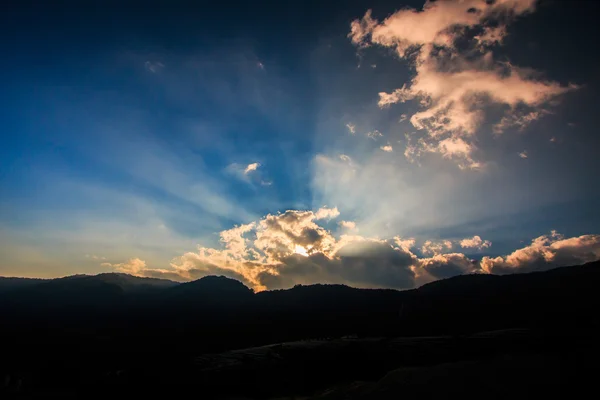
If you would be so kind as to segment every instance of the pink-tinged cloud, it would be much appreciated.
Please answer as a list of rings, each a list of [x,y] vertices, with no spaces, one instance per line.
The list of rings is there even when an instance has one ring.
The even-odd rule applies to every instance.
[[[358,47],[373,44],[394,48],[400,57],[412,62],[416,72],[412,79],[401,87],[390,92],[379,92],[379,106],[383,108],[398,103],[417,101],[422,109],[408,118],[413,126],[425,134],[424,141],[417,145],[411,144],[404,153],[412,160],[426,152],[438,153],[446,158],[454,160],[463,168],[478,168],[482,162],[474,160],[475,138],[486,117],[485,110],[492,105],[502,106],[507,114],[493,127],[496,134],[514,126],[522,130],[529,124],[548,113],[544,107],[556,97],[570,90],[577,89],[577,85],[562,85],[556,82],[536,78],[530,70],[519,68],[507,62],[501,63],[495,62],[489,47],[500,45],[507,34],[507,26],[515,17],[535,11],[535,0],[508,0],[489,2],[482,0],[442,0],[433,2],[428,0],[421,11],[406,8],[396,12],[381,22],[373,19],[369,10],[362,19],[352,21],[350,38]],[[466,49],[455,45],[458,39],[472,44]]]
[[[372,43],[396,48],[399,55],[403,58],[409,48],[424,45],[451,46],[464,29],[483,25],[488,21],[503,15],[518,15],[534,11],[536,0],[501,0],[489,3],[484,0],[443,0],[441,1],[426,1],[421,11],[409,8],[405,8],[396,12],[380,23],[372,17],[372,13],[369,9],[363,18],[352,22],[349,36],[354,44],[361,46],[366,46]],[[500,33],[491,33],[483,31],[484,38],[497,37]]]
[[[138,258],[131,258],[128,262],[122,263],[116,263],[114,264],[106,262],[101,264],[103,266],[112,268],[117,271],[134,275],[138,274],[146,269],[146,262]]]
[[[453,246],[452,242],[448,240],[442,240],[444,241],[435,242],[430,240],[426,240],[423,244],[420,251],[424,254],[440,254],[447,250],[450,250]]]
[[[400,289],[411,288],[435,280],[462,274],[481,273],[501,274],[549,269],[553,267],[578,264],[600,259],[600,235],[587,235],[566,239],[555,232],[533,240],[532,244],[503,257],[485,257],[480,261],[472,260],[464,254],[450,251],[455,243],[451,240],[425,241],[420,250],[432,256],[418,257],[412,250],[416,244],[416,239],[395,237],[384,239],[362,236],[348,230],[339,236],[318,224],[317,212],[309,211],[290,210],[279,214],[270,214],[258,221],[220,232],[221,248],[200,247],[194,252],[187,252],[172,260],[168,269],[150,269],[142,259],[135,258],[123,263],[102,263],[101,265],[115,271],[141,276],[166,278],[181,281],[197,279],[209,275],[222,275],[237,279],[256,290],[284,288],[300,284],[323,283],[339,283],[362,287],[384,287]],[[477,236],[457,241],[464,248],[486,248],[491,244]],[[339,224],[348,228],[356,228],[351,222],[343,221]]]
[[[476,235],[471,238],[467,238],[463,239],[459,242],[461,247],[463,248],[467,248],[481,250],[488,248],[493,244],[491,242],[487,240],[483,240],[480,236]]]
[[[246,175],[252,172],[257,170],[260,166],[260,163],[255,162],[255,163],[248,164],[246,168],[244,170],[244,174],[246,174]]]
[[[340,221],[339,224],[340,227],[349,231],[353,231],[357,230],[357,227],[355,222],[351,221]]]
[[[499,123],[495,124],[493,128],[493,132],[497,134],[503,133],[507,129],[515,127],[520,131],[522,131],[533,122],[538,120],[546,115],[551,113],[546,110],[538,110],[525,113],[510,113],[506,115],[501,119]]]
[[[519,272],[527,272],[544,270],[559,266],[576,265],[582,264],[600,259],[600,235],[584,235],[567,239],[554,231],[547,235],[541,236],[533,240],[531,245],[515,251],[509,255],[495,258],[485,257],[481,260],[481,268],[485,273],[501,274]]]
[[[437,254],[430,258],[424,258],[418,260],[417,270],[421,279],[421,283],[427,283],[428,280],[431,281],[459,275],[478,273],[479,269],[477,263],[461,253],[448,253],[444,254]]]

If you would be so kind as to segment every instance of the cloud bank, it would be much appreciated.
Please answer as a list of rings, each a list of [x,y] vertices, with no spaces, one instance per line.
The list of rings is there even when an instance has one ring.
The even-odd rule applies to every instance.
[[[316,211],[289,210],[283,213],[267,215],[261,220],[222,231],[219,236],[223,248],[198,247],[198,252],[188,252],[172,260],[170,269],[151,269],[142,259],[134,258],[124,263],[101,263],[106,267],[122,272],[143,276],[160,277],[178,280],[192,280],[208,275],[225,275],[239,280],[256,290],[285,288],[300,284],[325,283],[339,283],[368,288],[379,287],[406,289],[436,280],[462,274],[479,273],[501,274],[544,270],[559,266],[580,264],[600,259],[600,235],[585,235],[567,239],[555,232],[534,239],[530,245],[501,257],[485,257],[477,261],[462,253],[451,252],[455,246],[477,250],[489,248],[492,244],[478,236],[457,240],[423,241],[418,255],[417,239],[394,237],[387,239],[361,236],[355,223],[351,221],[340,221],[332,225],[340,231],[336,232],[324,227],[341,214],[336,208],[322,208]]]

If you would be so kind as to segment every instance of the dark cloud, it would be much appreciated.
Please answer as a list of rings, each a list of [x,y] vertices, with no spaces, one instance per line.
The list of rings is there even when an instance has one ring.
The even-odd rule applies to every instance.
[[[272,289],[290,287],[299,284],[328,283],[340,283],[362,287],[383,287],[401,289],[412,288],[415,284],[415,275],[411,268],[417,259],[410,253],[395,249],[385,243],[369,242],[358,245],[353,244],[343,247],[338,253],[338,257],[329,258],[320,252],[306,257],[297,254],[287,257],[270,272],[264,272],[259,275],[259,280],[262,285]]]
[[[478,263],[470,259],[462,253],[452,253],[450,254],[439,254],[431,258],[419,260],[420,267],[435,279],[442,279],[454,276],[473,273],[479,271]]]

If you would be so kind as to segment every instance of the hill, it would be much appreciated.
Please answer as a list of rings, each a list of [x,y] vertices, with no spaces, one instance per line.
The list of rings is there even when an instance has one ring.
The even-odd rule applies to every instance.
[[[109,391],[106,374],[127,369],[130,373],[124,384],[136,393],[150,383],[172,388],[182,379],[195,383],[202,375],[204,384],[218,392],[226,392],[234,381],[245,387],[259,381],[252,377],[259,361],[264,376],[282,376],[276,392],[280,394],[290,388],[285,379],[298,375],[297,384],[302,385],[304,373],[299,368],[312,368],[313,389],[342,380],[346,376],[355,379],[375,379],[399,365],[399,360],[431,363],[457,359],[478,353],[491,354],[497,350],[533,349],[550,335],[563,337],[559,343],[571,343],[582,335],[600,331],[600,319],[597,312],[600,300],[596,294],[600,281],[600,261],[580,266],[566,267],[548,271],[504,276],[472,275],[450,278],[405,291],[351,288],[343,285],[301,285],[288,289],[255,293],[240,282],[229,278],[209,276],[186,284],[119,274],[81,275],[50,280],[1,279],[0,306],[0,341],[11,344],[0,362],[0,373],[25,373],[30,390],[44,393],[56,386],[81,393],[99,386]],[[234,365],[217,376],[198,371],[194,364],[198,356],[236,349],[295,341],[306,345],[293,346],[293,361],[285,361],[290,354],[278,350],[255,359],[264,350],[253,350],[213,359],[224,365]],[[516,336],[506,341],[501,334],[476,334],[483,331],[516,330],[536,333],[524,342]],[[313,340],[329,344],[312,353],[308,351]],[[431,338],[423,348],[421,340],[398,339],[417,336]],[[80,386],[61,381],[66,375]],[[361,342],[344,342],[344,336]],[[323,374],[336,381],[317,378]],[[339,375],[326,374],[339,369]],[[257,393],[266,388],[256,386]]]

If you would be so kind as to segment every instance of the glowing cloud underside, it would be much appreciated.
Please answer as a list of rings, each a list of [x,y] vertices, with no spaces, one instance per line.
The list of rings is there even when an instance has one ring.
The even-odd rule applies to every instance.
[[[174,259],[169,269],[152,269],[142,260],[136,258],[124,263],[102,263],[106,267],[136,275],[185,280],[197,279],[207,275],[226,275],[240,280],[257,290],[291,287],[296,284],[325,283],[342,283],[362,287],[410,288],[438,279],[460,274],[477,273],[503,273],[542,270],[558,266],[579,264],[600,259],[600,235],[585,235],[567,239],[555,232],[533,239],[532,244],[503,257],[484,257],[479,261],[474,261],[464,254],[453,252],[454,247],[470,248],[480,250],[493,245],[479,236],[457,240],[425,241],[420,248],[422,256],[416,254],[417,244],[416,239],[395,237],[384,239],[348,234],[335,235],[316,222],[330,220],[322,216],[339,216],[335,209],[323,208],[315,212],[291,210],[275,215],[268,215],[259,221],[235,227],[220,233],[222,249],[199,247],[197,252],[188,252]],[[356,232],[357,226],[350,221],[343,221],[338,224]]]

